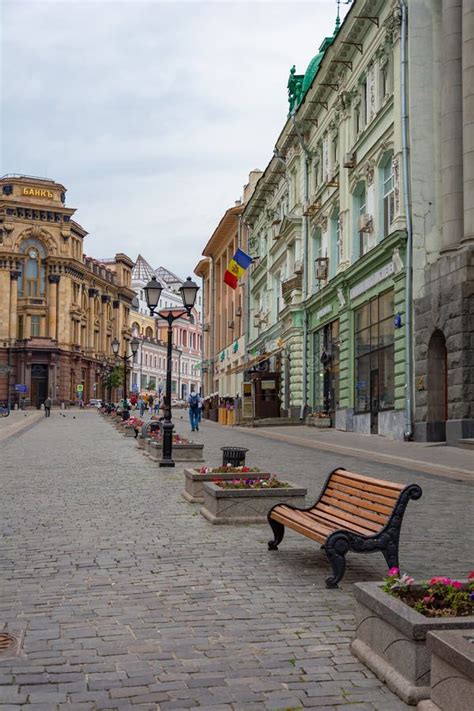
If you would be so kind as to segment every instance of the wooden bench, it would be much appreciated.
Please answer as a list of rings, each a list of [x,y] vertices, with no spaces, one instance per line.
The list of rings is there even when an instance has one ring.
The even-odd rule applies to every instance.
[[[416,483],[406,486],[357,474],[338,467],[329,474],[322,492],[314,505],[309,508],[299,509],[287,504],[278,504],[269,511],[268,520],[275,538],[267,544],[270,550],[276,550],[283,539],[286,526],[322,544],[334,573],[325,580],[328,588],[336,588],[345,571],[345,555],[350,550],[360,553],[381,551],[389,567],[399,567],[398,551],[400,531],[404,513],[410,499],[419,499],[423,492]]]

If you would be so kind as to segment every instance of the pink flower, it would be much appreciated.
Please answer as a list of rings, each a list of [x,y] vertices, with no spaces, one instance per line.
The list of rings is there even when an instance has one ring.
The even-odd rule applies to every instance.
[[[468,580],[473,580],[474,578],[474,570],[473,570],[468,573]]]
[[[389,569],[389,576],[394,576],[399,574],[399,568],[397,567],[393,567]]]
[[[422,602],[423,600],[423,603],[427,604],[431,602],[433,598],[431,598],[433,597],[429,595],[424,597],[423,596]]]
[[[463,584],[461,582],[457,581],[452,581],[452,586],[457,589],[461,589],[463,588]]]

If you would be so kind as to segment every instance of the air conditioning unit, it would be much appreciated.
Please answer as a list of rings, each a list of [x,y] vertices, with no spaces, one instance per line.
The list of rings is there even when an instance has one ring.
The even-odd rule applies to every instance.
[[[301,274],[303,270],[303,265],[301,260],[297,260],[299,261],[295,261],[294,268],[294,273],[297,274]]]
[[[229,320],[227,323],[227,327],[230,329],[234,329],[235,326],[234,321],[235,320]]]
[[[315,271],[316,279],[323,281],[327,280],[328,274],[328,263],[329,261],[327,257],[317,258],[315,261]]]
[[[254,326],[255,328],[259,328],[260,326],[260,316],[261,315],[258,314],[254,315]]]
[[[343,166],[346,168],[354,168],[356,163],[356,154],[354,153],[347,153],[344,155]]]
[[[358,224],[358,228],[359,232],[371,232],[372,230],[372,216],[369,214],[363,214],[359,217]]]
[[[202,328],[202,329],[204,332],[208,332],[210,329],[210,328],[209,324],[204,324]]]
[[[242,311],[241,307],[237,307],[235,311],[235,315],[238,317],[240,317],[242,315]]]

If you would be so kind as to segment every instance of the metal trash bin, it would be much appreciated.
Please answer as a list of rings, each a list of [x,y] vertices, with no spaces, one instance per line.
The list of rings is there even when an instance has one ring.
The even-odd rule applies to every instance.
[[[223,453],[223,467],[229,464],[236,467],[245,465],[246,453],[248,450],[247,448],[239,447],[222,447],[221,450]]]

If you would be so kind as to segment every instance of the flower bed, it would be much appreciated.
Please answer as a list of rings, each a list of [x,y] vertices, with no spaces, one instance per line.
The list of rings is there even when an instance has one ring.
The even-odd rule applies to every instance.
[[[382,588],[386,592],[396,597],[418,612],[428,617],[453,617],[474,615],[474,571],[469,572],[467,584],[447,577],[437,576],[432,578],[427,582],[415,588],[413,584],[415,580],[406,575],[400,576],[398,568],[391,568]]]
[[[214,478],[213,481],[216,485],[222,489],[240,489],[255,490],[264,489],[287,488],[291,486],[288,482],[283,482],[273,475],[270,477],[244,478],[237,478],[229,481],[219,478]]]
[[[259,473],[260,469],[256,467],[240,466],[234,466],[230,465],[226,465],[215,467],[204,467],[194,470],[201,474],[224,474],[233,473],[237,474],[246,473]]]
[[[357,627],[356,636],[351,645],[352,652],[407,704],[415,705],[422,700],[430,698],[430,653],[426,643],[427,634],[431,631],[458,629],[474,627],[474,618],[472,611],[473,573],[468,581],[454,581],[447,578],[433,578],[426,583],[416,584],[412,578],[400,575],[397,569],[391,569],[388,576],[383,583],[358,583],[353,587],[357,603]]]
[[[290,482],[281,482],[275,477],[261,477],[250,479],[236,478],[232,481],[226,481],[222,478],[209,482],[205,482],[203,486],[204,494],[204,504],[200,511],[203,516],[213,524],[267,523],[267,514],[272,507],[279,503],[285,503],[304,508],[307,490],[302,487],[298,487]]]
[[[186,469],[184,473],[185,475],[185,484],[182,496],[190,503],[204,503],[204,482],[213,482],[216,478],[216,474],[220,480],[234,480],[238,478],[246,479],[250,473],[258,473],[259,477],[264,478],[269,478],[271,474],[261,472],[256,468],[251,468],[246,466],[238,467],[207,467],[205,466],[198,469]]]

